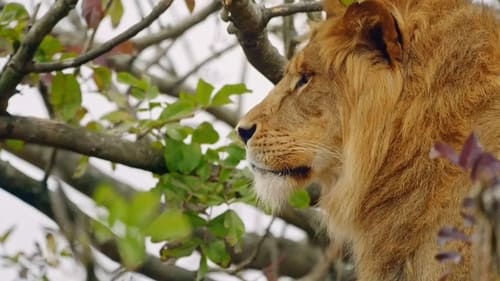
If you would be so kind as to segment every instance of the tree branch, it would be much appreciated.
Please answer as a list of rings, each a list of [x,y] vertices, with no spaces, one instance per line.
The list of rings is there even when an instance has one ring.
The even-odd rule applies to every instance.
[[[116,46],[131,38],[141,31],[146,28],[164,12],[169,8],[173,0],[161,0],[152,10],[150,14],[140,21],[115,37],[99,46],[80,56],[75,58],[57,62],[40,63],[31,65],[27,70],[31,72],[48,72],[66,69],[67,68],[79,66],[96,58],[111,50]]]
[[[306,275],[314,266],[322,256],[320,249],[304,243],[300,243],[283,238],[278,238],[270,236],[262,240],[262,237],[256,234],[250,233],[245,235],[242,251],[231,253],[233,263],[240,263],[247,260],[249,254],[254,252],[255,248],[260,244],[263,244],[258,254],[245,268],[261,269],[270,265],[272,261],[270,257],[271,244],[276,244],[278,247],[280,260],[277,266],[279,274],[294,277],[300,277]],[[6,162],[0,160],[0,184],[1,188],[28,204],[32,206],[53,220],[54,216],[50,203],[49,196],[44,190],[41,183],[27,176]],[[195,273],[173,265],[167,265],[152,255],[148,255],[147,259],[137,271],[156,280],[182,281],[187,280],[194,280]],[[94,246],[101,252],[115,261],[120,261],[120,259],[115,242],[108,242],[104,244],[99,244],[93,241]],[[93,220],[80,210],[71,202],[67,202],[72,212],[77,212],[77,216],[82,216],[88,220]]]
[[[45,145],[68,150],[82,154],[99,158],[158,173],[163,173],[167,172],[162,151],[152,148],[148,143],[142,142],[134,142],[125,140],[118,136],[100,133],[93,133],[83,128],[73,127],[66,124],[49,120],[34,118],[10,116],[0,116],[0,138],[13,139],[17,139],[32,143]]]
[[[6,162],[0,161],[0,187],[27,204],[34,207],[39,211],[51,219],[55,220],[54,214],[51,207],[48,193],[41,192],[43,189],[41,183],[27,176]],[[136,271],[156,280],[165,281],[191,281],[195,279],[196,273],[173,265],[169,265],[162,262],[157,258],[149,254],[145,261]],[[116,244],[112,242],[103,244],[99,244],[93,241],[93,245],[101,252],[113,260],[119,262],[120,259]],[[82,216],[88,220],[93,220],[75,206],[71,206],[71,212],[77,212],[77,215]],[[206,277],[205,281],[215,281]]]
[[[59,150],[55,160],[55,166],[51,174],[60,178],[75,188],[80,192],[90,197],[94,194],[96,188],[99,184],[106,183],[113,187],[118,193],[127,198],[129,198],[136,192],[135,188],[103,172],[90,163],[88,165],[84,173],[78,177],[74,176],[75,170],[78,165],[81,155],[65,150]],[[13,150],[6,146],[2,145],[2,147],[14,155],[42,169],[47,166],[50,161],[50,157],[52,148],[31,144],[25,144],[21,150]]]
[[[180,87],[184,82],[187,79],[198,71],[198,70],[211,61],[219,57],[227,52],[237,46],[237,43],[233,43],[220,50],[215,52],[196,65],[190,70],[177,80],[174,84],[172,88],[173,89]],[[165,92],[168,92],[166,93],[173,91],[171,90]]]
[[[318,2],[302,2],[286,4],[279,5],[272,7],[263,9],[264,18],[266,19],[266,24],[272,17],[287,16],[292,15],[298,13],[318,12],[323,10],[322,4],[319,0]]]
[[[262,9],[254,2],[250,0],[234,0],[230,1],[224,1],[228,4],[224,7],[230,14],[229,20],[233,23],[228,28],[228,32],[236,34],[239,42],[249,62],[268,79],[275,84],[281,80],[285,63],[285,59],[274,46],[270,42],[265,29],[267,23]]]
[[[275,84],[281,80],[286,60],[270,42],[265,28],[271,18],[279,16],[286,16],[301,12],[321,11],[322,7],[320,2],[304,2],[281,5],[269,8],[260,7],[254,2],[250,0],[234,0],[226,2],[225,8],[231,15],[225,19],[233,22],[228,28],[228,33],[235,33],[249,62],[268,79]]]
[[[78,0],[57,0],[44,16],[35,22],[25,36],[16,52],[12,57],[0,74],[0,111],[5,111],[7,104],[9,98],[15,93],[16,87],[22,80],[27,73],[27,69],[26,68],[33,58],[38,47],[44,38],[53,28],[58,22],[68,14],[70,10],[74,8]]]
[[[134,42],[135,45],[138,50],[142,50],[148,47],[159,43],[167,39],[177,38],[186,31],[195,25],[203,21],[210,15],[221,8],[222,6],[219,0],[216,0],[211,3],[195,14],[191,15],[185,19],[181,21],[173,27],[161,30],[158,33],[147,35],[141,38],[137,38]]]

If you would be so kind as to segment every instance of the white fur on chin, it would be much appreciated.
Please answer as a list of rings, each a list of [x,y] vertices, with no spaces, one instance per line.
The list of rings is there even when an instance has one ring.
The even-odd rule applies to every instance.
[[[254,172],[254,185],[257,196],[264,206],[270,208],[273,213],[279,212],[286,204],[290,195],[294,189],[293,180],[288,177],[281,176],[275,175],[271,173],[266,173]]]

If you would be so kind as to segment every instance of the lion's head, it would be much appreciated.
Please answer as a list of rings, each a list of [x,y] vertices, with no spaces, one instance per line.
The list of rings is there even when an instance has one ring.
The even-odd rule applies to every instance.
[[[345,171],[358,160],[352,149],[363,141],[366,149],[362,151],[364,158],[383,149],[376,145],[384,129],[374,128],[375,124],[382,124],[392,117],[388,111],[394,104],[402,90],[403,32],[397,11],[389,4],[378,0],[369,0],[352,5],[340,14],[327,9],[328,18],[313,31],[309,43],[288,63],[283,78],[262,102],[249,111],[241,120],[236,129],[247,146],[247,158],[255,174],[255,185],[258,196],[264,203],[274,208],[279,208],[293,190],[316,181],[326,188],[334,188],[340,177],[348,177]],[[373,173],[361,163],[355,163],[359,175]]]

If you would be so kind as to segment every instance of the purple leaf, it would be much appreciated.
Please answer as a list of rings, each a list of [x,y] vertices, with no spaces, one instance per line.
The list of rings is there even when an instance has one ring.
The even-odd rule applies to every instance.
[[[459,157],[459,165],[466,169],[470,169],[473,165],[474,163],[483,152],[483,149],[476,134],[472,133],[467,139],[463,147]]]
[[[441,247],[442,246],[448,242],[451,241],[459,241],[470,242],[470,240],[469,236],[459,230],[455,227],[450,226],[446,226],[442,228],[441,228],[438,233],[438,243]]]
[[[463,199],[462,203],[462,207],[467,209],[471,209],[476,207],[476,199],[471,197],[467,197]]]
[[[82,3],[82,15],[84,18],[87,24],[90,28],[94,28],[97,27],[97,26],[104,16],[104,9],[101,0],[84,0]]]
[[[489,153],[481,153],[474,163],[472,164],[471,177],[473,181],[479,180],[485,182],[489,183],[497,176],[500,171],[500,161],[495,158],[496,157]]]
[[[461,215],[464,220],[464,224],[466,227],[470,227],[474,225],[476,223],[476,219],[474,215],[465,213],[466,212],[461,212]]]
[[[460,163],[459,162],[459,157],[458,155],[452,147],[444,143],[436,143],[431,149],[429,156],[432,159],[439,158],[437,157],[442,157],[447,159],[453,163],[456,164]]]
[[[462,259],[462,255],[460,253],[456,252],[444,252],[437,254],[435,257],[439,262],[444,263],[451,262],[456,264],[460,263]]]

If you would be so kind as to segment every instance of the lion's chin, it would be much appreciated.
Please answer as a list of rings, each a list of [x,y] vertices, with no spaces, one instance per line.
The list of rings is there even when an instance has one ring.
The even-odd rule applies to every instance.
[[[287,176],[281,176],[270,173],[255,172],[254,183],[254,187],[258,198],[261,204],[270,209],[274,213],[278,213],[286,204],[290,195],[297,187],[293,180]]]

